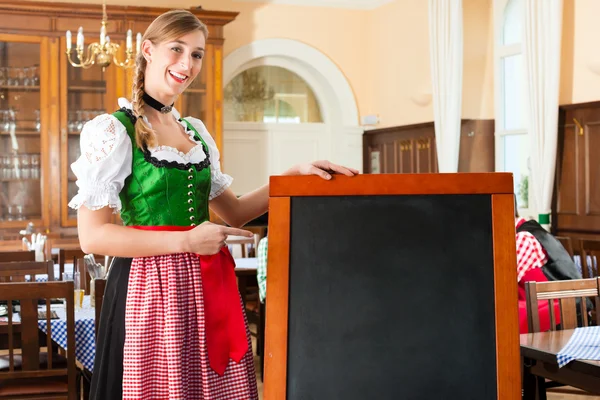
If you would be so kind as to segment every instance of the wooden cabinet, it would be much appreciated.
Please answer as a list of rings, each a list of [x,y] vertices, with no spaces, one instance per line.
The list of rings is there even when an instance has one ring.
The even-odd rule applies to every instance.
[[[365,131],[363,138],[363,170],[367,173],[437,173],[438,169],[434,122],[395,127]],[[462,120],[458,172],[494,172],[494,131],[493,120]]]
[[[364,171],[368,173],[428,173],[437,171],[437,162],[435,140],[431,123],[400,127],[386,128],[365,132],[363,149],[364,153]]]
[[[30,221],[40,230],[55,236],[76,235],[76,212],[68,208],[68,203],[78,190],[69,165],[80,156],[79,135],[85,122],[102,113],[118,110],[117,97],[130,97],[133,69],[125,70],[112,64],[104,70],[96,65],[86,69],[72,67],[66,57],[65,30],[76,32],[79,26],[83,27],[87,42],[98,41],[102,11],[101,5],[0,1],[0,132],[0,228],[4,239],[19,237],[15,233]],[[238,13],[203,10],[199,7],[190,10],[209,26],[209,35],[201,74],[186,92],[178,99],[176,106],[183,116],[192,116],[202,119],[221,149],[222,139],[222,88],[223,26],[235,18]],[[112,41],[124,44],[126,31],[144,32],[153,19],[169,9],[164,8],[107,6],[108,22],[107,30]]]
[[[577,104],[560,107],[557,165],[555,183],[555,198],[553,222],[553,228],[556,233],[562,236],[600,239],[600,163],[597,158],[600,151],[600,102]]]
[[[51,190],[49,169],[48,146],[49,126],[51,118],[47,106],[50,93],[48,85],[49,79],[49,38],[40,36],[8,35],[0,34],[0,226],[8,228],[24,227],[28,220],[38,225],[47,225],[50,219],[49,205],[43,201]]]

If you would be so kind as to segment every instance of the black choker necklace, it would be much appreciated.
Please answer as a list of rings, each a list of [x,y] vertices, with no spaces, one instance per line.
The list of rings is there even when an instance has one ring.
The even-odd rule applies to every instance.
[[[144,91],[143,98],[144,102],[153,108],[160,112],[164,114],[170,113],[173,107],[173,104],[169,106],[164,105],[146,93]]]

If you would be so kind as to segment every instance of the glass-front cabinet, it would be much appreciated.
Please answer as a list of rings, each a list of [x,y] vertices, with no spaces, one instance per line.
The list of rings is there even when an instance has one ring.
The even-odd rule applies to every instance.
[[[61,57],[61,81],[65,83],[61,87],[62,104],[67,104],[61,111],[60,125],[61,137],[61,154],[63,154],[61,165],[61,218],[62,226],[76,226],[77,211],[68,207],[68,203],[77,193],[76,177],[71,169],[71,164],[77,160],[81,154],[80,145],[80,134],[85,124],[97,116],[117,109],[117,84],[121,81],[118,76],[121,72],[114,67],[105,69],[95,66],[86,69],[72,66],[66,57]],[[61,54],[65,55],[66,45],[63,39],[61,46]],[[76,51],[73,47],[71,60],[77,60]]]
[[[0,34],[0,225],[1,229],[24,227],[30,221],[37,225],[48,225],[48,180],[49,176],[45,167],[48,145],[48,74],[48,43],[46,38],[29,36],[6,35]]]

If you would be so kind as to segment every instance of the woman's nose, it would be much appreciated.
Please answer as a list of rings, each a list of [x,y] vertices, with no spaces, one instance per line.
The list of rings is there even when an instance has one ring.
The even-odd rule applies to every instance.
[[[191,61],[189,57],[182,57],[179,62],[180,67],[185,70],[187,71],[190,67],[191,63]]]

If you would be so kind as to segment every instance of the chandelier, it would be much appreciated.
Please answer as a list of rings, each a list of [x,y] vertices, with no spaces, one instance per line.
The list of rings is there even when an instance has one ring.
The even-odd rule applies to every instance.
[[[102,67],[103,71],[112,63],[122,68],[132,68],[135,64],[135,57],[140,50],[142,36],[140,32],[136,34],[136,49],[134,54],[132,43],[132,32],[130,28],[127,32],[126,38],[125,61],[118,61],[117,56],[120,49],[120,45],[116,43],[112,43],[106,33],[107,17],[105,1],[102,5],[103,15],[100,32],[100,41],[92,43],[87,46],[87,50],[84,51],[84,41],[83,28],[80,26],[78,30],[75,49],[79,63],[73,61],[71,56],[72,44],[71,30],[66,30],[66,53],[69,61],[72,66],[86,69],[96,65]]]

